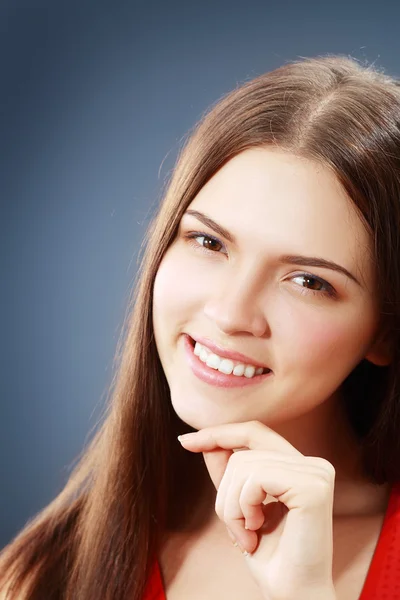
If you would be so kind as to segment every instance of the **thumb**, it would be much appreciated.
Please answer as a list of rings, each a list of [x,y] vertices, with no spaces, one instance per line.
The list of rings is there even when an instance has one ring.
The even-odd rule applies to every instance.
[[[212,481],[216,489],[218,490],[221,481],[224,474],[230,457],[233,453],[233,451],[219,448],[211,451],[203,452],[203,455],[205,463]]]

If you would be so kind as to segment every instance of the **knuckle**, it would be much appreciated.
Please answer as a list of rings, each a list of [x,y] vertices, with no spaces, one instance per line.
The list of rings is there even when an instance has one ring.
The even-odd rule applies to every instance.
[[[321,466],[322,466],[330,479],[334,479],[335,478],[336,472],[334,466],[327,460],[321,457],[320,462]]]
[[[331,497],[333,489],[331,483],[322,477],[316,477],[313,483],[313,496],[317,502],[324,502]]]
[[[335,479],[336,471],[332,463],[325,459],[321,457],[310,457],[312,460],[312,464],[320,468],[324,477],[329,482]]]
[[[253,420],[249,422],[250,427],[253,429],[264,429],[264,427],[262,423],[258,420]]]
[[[227,506],[225,509],[223,519],[226,524],[230,524],[234,523],[237,519],[237,511],[236,511],[231,507]]]

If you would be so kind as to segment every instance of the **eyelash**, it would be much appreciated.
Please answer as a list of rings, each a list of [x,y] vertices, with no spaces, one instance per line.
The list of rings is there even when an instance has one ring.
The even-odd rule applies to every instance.
[[[328,282],[310,273],[303,273],[296,274],[294,277],[301,277],[313,279],[326,287],[326,290],[313,290],[306,288],[302,288],[306,291],[301,292],[301,294],[311,294],[315,296],[326,296],[332,298],[336,297],[336,290]],[[223,243],[217,238],[204,232],[197,231],[199,232],[190,232],[184,235],[185,238],[195,250],[199,250],[207,253],[215,253],[215,251],[208,249],[194,241],[197,237],[202,237],[225,247]]]

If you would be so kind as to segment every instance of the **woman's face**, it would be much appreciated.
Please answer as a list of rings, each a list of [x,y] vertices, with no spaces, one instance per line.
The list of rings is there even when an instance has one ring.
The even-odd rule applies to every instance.
[[[155,337],[160,358],[170,389],[173,408],[181,419],[196,429],[224,423],[258,420],[272,427],[307,415],[318,414],[337,397],[337,391],[344,379],[363,358],[379,362],[371,344],[377,331],[378,314],[370,240],[353,206],[335,176],[327,167],[277,150],[253,148],[236,156],[220,169],[195,197],[188,210],[197,212],[183,216],[177,237],[162,261],[155,280],[153,314]],[[224,350],[244,354],[247,360],[215,361],[214,368],[199,360],[187,338],[204,340],[203,359],[213,353],[209,348],[213,343]],[[251,378],[245,375],[223,374],[220,369],[237,367],[236,372],[241,373],[239,363],[250,365],[256,363],[270,369],[271,373]]]

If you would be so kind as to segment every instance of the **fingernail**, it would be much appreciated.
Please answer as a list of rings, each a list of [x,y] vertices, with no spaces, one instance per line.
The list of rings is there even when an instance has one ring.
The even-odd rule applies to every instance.
[[[245,550],[243,548],[237,541],[235,537],[229,528],[227,526],[227,531],[231,539],[234,546],[239,548],[239,549],[244,556],[249,556],[249,552],[248,552]]]
[[[237,544],[241,552],[244,556],[249,556],[249,552],[243,549],[243,548],[239,543]]]
[[[193,433],[191,433],[187,434],[179,435],[177,438],[179,442],[180,442],[192,439]]]
[[[242,545],[238,542],[237,541],[237,545],[241,552],[244,556],[249,556],[250,553],[244,549]]]

